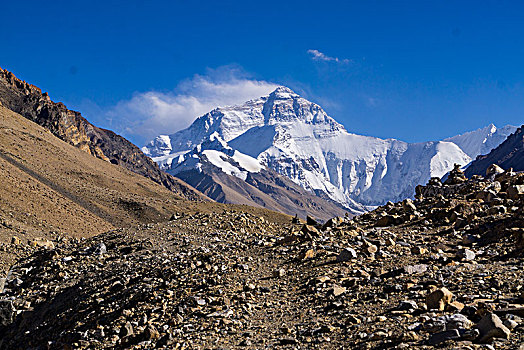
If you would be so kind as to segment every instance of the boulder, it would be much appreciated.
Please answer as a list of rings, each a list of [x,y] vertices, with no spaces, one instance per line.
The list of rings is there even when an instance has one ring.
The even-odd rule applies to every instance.
[[[429,346],[430,345],[437,345],[443,342],[450,340],[455,340],[460,338],[460,332],[456,329],[451,329],[453,330],[443,331],[438,333],[432,334],[428,341]]]
[[[524,196],[524,185],[511,185],[513,186],[509,186],[507,190],[507,194],[508,198],[515,200],[517,200],[522,197]]]
[[[396,215],[386,215],[381,217],[377,220],[376,225],[378,227],[384,227],[394,225],[396,225],[400,223],[400,217]]]
[[[344,222],[344,218],[340,217],[334,217],[325,222],[322,228],[324,229],[329,228],[333,228],[337,227],[343,223]]]
[[[493,164],[489,166],[486,171],[486,177],[496,176],[496,175],[504,173],[504,169],[497,165],[497,164]]]
[[[429,310],[435,310],[444,311],[445,307],[451,302],[453,295],[447,288],[443,287],[436,290],[426,296],[426,305]]]
[[[487,343],[491,342],[495,338],[500,338],[509,339],[510,334],[510,330],[506,327],[498,316],[492,313],[487,313],[475,327],[479,329],[480,335],[479,342],[483,343]]]
[[[339,254],[336,259],[337,262],[344,262],[352,260],[357,258],[357,254],[355,250],[353,248],[347,247],[349,248],[344,248]]]

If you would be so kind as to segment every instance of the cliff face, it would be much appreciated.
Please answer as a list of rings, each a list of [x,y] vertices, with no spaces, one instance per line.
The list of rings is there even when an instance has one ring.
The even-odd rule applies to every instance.
[[[465,173],[468,178],[474,175],[485,175],[488,168],[491,164],[495,164],[504,169],[512,168],[516,171],[524,171],[524,125],[520,127],[501,144],[496,148],[492,150],[489,154],[480,156],[466,169]]]
[[[13,73],[0,68],[0,104],[7,108],[44,127],[60,139],[96,157],[121,166],[133,172],[144,176],[189,199],[205,199],[203,195],[182,181],[161,171],[158,166],[137,147],[121,136],[111,131],[96,127],[90,123],[78,112],[67,109],[65,104],[52,102],[47,93],[42,93],[41,89],[17,78]]]

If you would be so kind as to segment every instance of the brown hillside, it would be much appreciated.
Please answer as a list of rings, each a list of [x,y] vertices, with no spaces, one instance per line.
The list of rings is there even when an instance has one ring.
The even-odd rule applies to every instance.
[[[17,78],[13,73],[0,68],[0,104],[47,129],[56,136],[66,142],[96,157],[121,166],[131,171],[146,177],[191,200],[200,200],[206,197],[180,180],[161,171],[158,166],[137,147],[121,136],[111,131],[96,127],[90,123],[78,112],[67,109],[63,102],[56,103],[52,101],[47,93],[43,93],[39,88]]]
[[[164,221],[177,211],[188,213],[222,210],[227,206],[210,202],[191,202],[146,178],[131,172],[121,167],[94,157],[62,141],[40,126],[3,107],[0,108],[0,260],[4,269],[13,260],[15,251],[10,242],[13,236],[20,238],[23,248],[37,236],[55,240],[59,237],[81,237],[90,236],[119,227],[129,227],[141,223]],[[252,208],[247,210],[272,217],[277,220],[289,220],[286,216]]]

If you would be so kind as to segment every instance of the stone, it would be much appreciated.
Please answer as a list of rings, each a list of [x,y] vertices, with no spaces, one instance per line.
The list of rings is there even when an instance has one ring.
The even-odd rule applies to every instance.
[[[102,255],[107,253],[107,249],[106,245],[102,242],[93,247],[93,254],[98,255]]]
[[[174,343],[174,339],[172,335],[169,333],[168,333],[161,337],[157,343],[157,347],[161,347],[164,346],[164,347],[172,345]]]
[[[412,274],[421,274],[427,271],[428,267],[428,265],[424,264],[418,264],[416,265],[407,265],[403,267],[404,272],[411,275]]]
[[[30,246],[48,249],[54,249],[55,247],[53,242],[49,240],[44,238],[39,237],[37,238],[36,238],[30,242]]]
[[[298,340],[292,337],[283,337],[285,338],[280,338],[279,341],[280,345],[293,345],[298,344]]]
[[[280,277],[284,277],[286,273],[286,272],[282,267],[281,269],[275,270],[273,272],[273,277],[278,278]]]
[[[487,213],[490,215],[493,215],[504,214],[507,212],[507,208],[505,206],[501,205],[497,205],[488,209]]]
[[[344,218],[340,217],[334,217],[325,222],[322,228],[324,229],[329,228],[333,228],[337,227],[343,223],[344,222]]]
[[[316,254],[314,249],[308,249],[304,251],[299,255],[299,260],[305,260],[314,258]]]
[[[451,315],[446,315],[434,318],[431,319],[424,323],[423,328],[427,331],[433,333],[439,332],[456,329],[469,329],[473,324],[465,315],[459,314],[455,314]]]
[[[493,164],[489,166],[486,171],[486,177],[489,177],[504,173],[504,169],[497,165],[497,164]]]
[[[378,227],[384,227],[398,224],[400,221],[400,217],[397,215],[386,215],[381,217],[377,220],[376,225]]]
[[[353,248],[347,247],[349,248],[344,248],[339,254],[336,259],[337,262],[344,262],[352,260],[357,258],[357,254],[355,250]]]
[[[480,334],[479,342],[483,343],[487,343],[491,342],[494,338],[498,338],[509,339],[511,331],[505,326],[501,320],[497,315],[492,313],[489,313],[484,316],[476,326],[479,330]]]
[[[364,252],[368,254],[374,254],[378,251],[378,247],[376,245],[370,244],[368,245],[366,245],[363,249]]]
[[[411,253],[414,255],[422,255],[427,253],[429,251],[426,248],[418,246],[415,246],[411,248]]]
[[[459,312],[463,310],[465,306],[463,303],[456,301],[454,301],[446,305],[445,310],[451,312]]]
[[[511,233],[515,240],[516,248],[519,249],[524,249],[524,228],[515,228],[511,230]],[[524,299],[524,295],[523,293],[523,297]]]
[[[307,214],[306,221],[306,225],[314,226],[318,226],[319,225],[318,223],[312,216],[308,215]]]
[[[508,198],[515,200],[518,200],[519,198],[524,196],[524,185],[512,185],[514,186],[509,186],[507,190],[507,194]]]
[[[252,346],[252,342],[248,339],[243,339],[245,340],[241,341],[239,345],[242,346]]]
[[[482,190],[484,191],[479,191],[475,196],[475,198],[483,201],[487,203],[493,202],[492,201],[496,198],[497,198],[497,193],[491,190]]]
[[[347,289],[344,287],[339,286],[335,285],[332,290],[332,292],[333,296],[337,297],[345,293]]]
[[[447,288],[443,287],[432,292],[426,296],[426,305],[429,310],[435,310],[444,311],[446,305],[450,303],[453,295]]]
[[[466,245],[470,245],[478,241],[479,238],[476,236],[469,234],[467,234],[462,237],[462,244]]]
[[[454,329],[450,330],[444,331],[433,334],[432,334],[428,340],[428,344],[431,345],[437,345],[443,342],[450,340],[455,340],[460,338],[460,333],[457,329]]]
[[[22,244],[21,243],[20,237],[19,239],[17,236],[12,236],[11,240],[11,244],[18,245]]]
[[[308,235],[312,237],[318,237],[320,234],[319,230],[314,226],[313,225],[309,225],[305,224],[307,225],[303,225],[301,231],[303,234]]]
[[[119,334],[120,337],[122,338],[133,335],[134,334],[133,329],[133,328],[130,322],[126,322],[121,328]]]
[[[474,260],[476,256],[475,252],[472,251],[472,250],[465,248],[466,249],[461,249],[457,252],[457,256],[463,260],[470,261]]]
[[[415,212],[417,208],[416,207],[412,200],[408,198],[409,199],[405,199],[402,203],[403,210],[407,212]]]
[[[11,324],[14,320],[15,309],[11,300],[1,299],[0,300],[0,325],[5,326]]]
[[[146,340],[158,340],[160,337],[160,335],[157,329],[152,325],[148,325],[145,330],[144,332],[144,336]]]
[[[383,331],[378,331],[374,333],[369,337],[370,342],[371,341],[375,341],[384,339],[388,338],[389,334]]]
[[[454,185],[461,184],[467,181],[467,179],[464,174],[464,173],[461,169],[461,168],[460,164],[454,164],[454,169],[450,172],[448,177],[444,183],[444,184],[449,185]]]
[[[400,301],[399,305],[397,306],[396,310],[401,311],[412,311],[418,309],[418,306],[416,302],[412,300],[408,300],[406,301]]]
[[[510,319],[506,319],[503,324],[511,331],[518,327],[519,325],[519,323],[515,321]]]

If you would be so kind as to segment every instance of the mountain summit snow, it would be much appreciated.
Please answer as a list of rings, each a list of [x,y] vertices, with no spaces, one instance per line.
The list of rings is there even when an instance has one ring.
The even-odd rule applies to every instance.
[[[189,127],[174,134],[159,136],[141,149],[152,158],[165,170],[173,174],[187,168],[188,159],[184,155],[197,146],[204,147],[212,139],[218,137],[225,146],[242,154],[287,177],[307,190],[331,199],[357,212],[367,208],[413,196],[415,185],[426,183],[433,176],[441,177],[453,168],[454,163],[465,165],[482,152],[487,152],[498,145],[517,128],[508,125],[500,130],[492,126],[444,140],[412,144],[393,139],[382,139],[350,133],[343,126],[327,115],[320,106],[305,99],[286,87],[281,86],[267,96],[248,101],[240,106],[219,107],[200,117]]]

